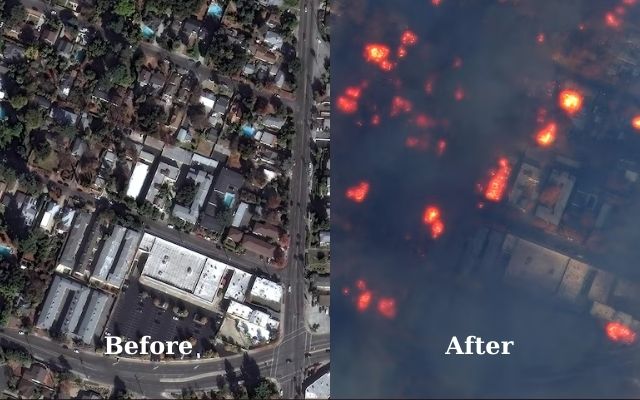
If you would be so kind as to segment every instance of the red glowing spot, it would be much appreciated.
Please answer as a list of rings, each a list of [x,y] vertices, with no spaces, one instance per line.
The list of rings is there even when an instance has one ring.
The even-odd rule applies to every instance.
[[[425,81],[424,89],[427,94],[430,95],[433,93],[435,79],[433,78],[428,78],[426,82]]]
[[[365,281],[361,279],[360,279],[356,281],[356,286],[358,290],[362,291],[366,290],[367,286]]]
[[[439,139],[437,145],[437,155],[440,156],[445,152],[447,144],[445,140],[443,139]]]
[[[348,287],[344,287],[342,290],[342,292],[344,296],[348,296],[350,293],[350,289]]]
[[[635,115],[637,116],[634,116],[631,122],[634,129],[639,130],[640,130],[640,115]]]
[[[500,202],[506,190],[509,177],[511,173],[511,166],[506,158],[501,158],[499,161],[499,169],[496,171],[492,171],[491,177],[485,191],[484,195],[487,200],[496,202]]]
[[[369,44],[365,46],[364,55],[366,61],[373,63],[378,64],[388,59],[390,53],[390,49],[386,45],[380,44]]]
[[[624,7],[622,6],[617,6],[614,11],[615,11],[616,14],[620,15],[624,15],[626,11]]]
[[[485,205],[485,203],[483,202],[478,202],[477,207],[479,209],[483,209]]]
[[[549,147],[555,142],[556,136],[557,127],[555,123],[551,122],[540,130],[536,135],[536,142],[542,147]]]
[[[605,328],[607,337],[611,340],[615,342],[620,342],[626,344],[631,344],[635,342],[636,337],[636,333],[632,329],[621,323],[617,322],[608,322]]]
[[[454,92],[454,97],[456,101],[461,101],[465,98],[465,94],[464,90],[460,87],[457,87]]]
[[[635,5],[636,1],[637,0],[623,0],[623,4],[633,6],[631,5]]]
[[[358,102],[353,99],[349,97],[343,96],[339,96],[337,100],[337,106],[340,111],[346,114],[351,114],[356,112],[358,108]]]
[[[452,66],[454,69],[458,69],[461,68],[463,63],[461,58],[459,57],[455,57],[453,63],[452,62]]]
[[[538,36],[537,34],[536,39],[537,43],[541,44],[544,43],[545,39],[545,34],[543,33],[538,33]]]
[[[613,13],[609,12],[605,14],[605,24],[609,27],[614,28],[618,28],[620,27],[622,23],[620,19]]]
[[[427,206],[423,214],[423,221],[424,223],[429,225],[439,220],[441,215],[439,208],[435,206]]]
[[[583,95],[579,91],[571,89],[566,89],[561,91],[559,95],[559,105],[567,114],[571,115],[575,114],[581,110],[583,103]]]
[[[413,32],[409,30],[405,30],[402,34],[401,39],[401,44],[405,46],[409,46],[414,45],[417,41],[417,35]]]
[[[371,124],[375,126],[379,125],[380,123],[380,116],[376,114],[372,116],[371,120]]]
[[[586,26],[582,23],[581,22],[578,26],[578,28],[580,31],[584,31],[585,27]]]
[[[431,0],[431,4],[436,7],[440,6],[442,2],[442,0]]]
[[[425,114],[418,114],[415,118],[414,123],[417,127],[422,128],[427,128],[435,126],[435,122]]]
[[[393,69],[395,66],[395,64],[388,60],[385,60],[380,63],[379,62],[379,66],[382,70],[387,72],[393,70]]]
[[[372,300],[372,293],[369,291],[365,291],[358,296],[357,303],[357,307],[358,311],[362,312],[366,310],[369,306]]]
[[[431,236],[433,239],[437,239],[441,236],[444,231],[444,224],[442,221],[438,219],[438,220],[434,221],[431,226]]]
[[[368,183],[363,181],[358,184],[347,189],[346,197],[351,200],[358,203],[362,203],[366,198],[368,194],[370,187]]]
[[[406,56],[407,52],[405,47],[402,46],[397,49],[397,57],[400,58],[404,58]]]
[[[412,103],[408,100],[404,98],[399,96],[395,96],[392,100],[391,111],[391,116],[396,116],[402,113],[409,113],[412,109]]]
[[[405,140],[405,145],[406,147],[420,150],[427,150],[429,146],[427,141],[426,139],[413,136],[408,136]]]
[[[344,95],[353,99],[357,99],[360,97],[361,93],[361,88],[356,86],[350,86],[345,89],[344,94]]]
[[[396,317],[396,301],[392,298],[382,298],[378,300],[377,308],[379,313],[383,316],[390,319]]]

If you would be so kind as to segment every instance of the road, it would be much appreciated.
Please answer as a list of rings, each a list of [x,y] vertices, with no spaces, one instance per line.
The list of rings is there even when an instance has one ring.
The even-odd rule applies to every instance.
[[[26,335],[20,335],[14,330],[6,330],[0,333],[0,338],[22,345],[33,354],[36,358],[69,370],[85,379],[110,385],[119,378],[128,390],[150,398],[166,397],[169,392],[179,392],[182,388],[207,389],[216,387],[216,376],[225,376],[225,361],[229,362],[239,375],[243,356],[237,355],[223,359],[210,359],[163,362],[152,362],[126,359],[122,358],[118,361],[114,358],[95,353],[75,353],[70,349],[64,349],[61,344],[47,339]],[[269,377],[273,371],[286,380],[287,376],[277,370],[284,371],[284,367],[288,365],[284,356],[273,361],[273,349],[258,349],[249,352],[250,357],[258,364],[262,376]],[[309,365],[316,362],[327,363],[330,354],[325,350],[329,348],[329,336],[317,336],[311,337],[303,330],[284,338],[291,341],[297,335],[308,338],[307,350],[312,353],[308,361]]]

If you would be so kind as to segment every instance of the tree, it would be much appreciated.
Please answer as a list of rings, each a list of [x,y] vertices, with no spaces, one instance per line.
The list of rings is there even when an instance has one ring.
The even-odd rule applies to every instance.
[[[119,65],[112,69],[107,72],[107,79],[113,84],[125,87],[129,87],[134,83],[134,79],[129,68],[123,64],[119,64]]]
[[[24,115],[24,121],[26,132],[29,132],[42,126],[44,122],[44,115],[39,109],[35,108],[29,108]]]
[[[114,13],[123,17],[128,18],[132,16],[135,12],[135,4],[133,0],[119,0],[116,4],[114,8]]]
[[[18,110],[22,109],[28,102],[28,98],[26,96],[22,95],[16,95],[10,99],[10,103],[12,107]]]
[[[176,193],[175,199],[177,203],[183,205],[187,206],[191,204],[195,198],[196,193],[198,185],[191,179],[186,179],[179,189]]]
[[[24,129],[23,124],[19,123],[12,125],[5,121],[6,122],[0,122],[0,149],[3,149],[16,138],[21,137]]]
[[[24,6],[20,2],[16,2],[8,13],[9,17],[5,24],[10,27],[14,27],[24,22],[26,18],[26,12]]]
[[[263,378],[254,389],[254,393],[252,398],[257,399],[270,399],[277,395],[278,391],[274,383],[271,381]]]
[[[90,59],[94,59],[103,57],[109,49],[110,45],[106,41],[99,37],[97,37],[87,46],[87,54]],[[86,70],[85,73],[86,75]]]

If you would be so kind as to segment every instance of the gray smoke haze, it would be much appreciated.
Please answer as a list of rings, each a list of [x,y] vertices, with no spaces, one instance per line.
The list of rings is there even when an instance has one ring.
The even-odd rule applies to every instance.
[[[356,1],[338,3],[339,16],[332,21],[332,81],[334,100],[345,87],[367,80],[369,84],[356,117],[334,113],[332,160],[333,283],[332,334],[332,397],[409,398],[432,397],[639,397],[638,383],[632,379],[640,370],[636,351],[609,347],[595,319],[507,287],[488,294],[458,282],[445,268],[457,259],[457,244],[477,227],[475,185],[482,181],[499,156],[516,153],[532,142],[538,108],[545,107],[556,118],[554,88],[567,82],[581,81],[553,60],[558,49],[593,48],[606,47],[606,39],[590,31],[577,36],[577,25],[602,23],[603,10],[613,8],[619,2],[559,1],[445,1],[436,9],[426,0]],[[402,118],[388,118],[389,103],[395,94],[411,99],[415,109],[448,124],[434,129],[434,135],[446,138],[449,147],[441,159],[430,152],[409,151],[404,145],[406,136],[417,130]],[[362,50],[365,43],[382,42],[394,49],[406,27],[417,33],[419,42],[393,72],[385,73],[363,61]],[[511,357],[465,357],[443,356],[452,336],[474,335],[497,340],[516,340],[517,348]],[[371,312],[357,314],[352,298],[339,294],[342,287],[351,287],[358,278],[364,278],[375,294],[397,298],[399,315],[391,322]],[[440,242],[431,242],[420,218],[427,203],[439,204],[445,214],[447,233]],[[632,276],[631,266],[639,251],[621,243],[617,252],[598,259],[601,263],[616,264],[618,269]],[[370,183],[371,191],[366,203],[355,205],[344,198],[346,188],[364,179]],[[640,237],[640,231],[627,216],[614,218],[619,236]],[[374,104],[383,119],[379,127],[367,126]],[[435,76],[434,96],[426,96],[423,85],[428,76]],[[452,94],[459,85],[467,93],[464,101],[456,102]],[[542,31],[549,45],[538,45],[536,35]],[[461,69],[450,68],[456,56],[464,61]],[[574,154],[561,139],[558,143],[564,153]],[[566,121],[560,122],[564,132],[574,128]],[[362,128],[353,124],[358,118],[366,122]]]

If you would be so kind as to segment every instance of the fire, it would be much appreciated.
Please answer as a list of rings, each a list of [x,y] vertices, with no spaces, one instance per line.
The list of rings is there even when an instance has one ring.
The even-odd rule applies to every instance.
[[[500,202],[506,190],[508,181],[511,171],[511,166],[506,158],[501,158],[499,161],[499,169],[493,172],[485,191],[484,195],[486,199],[492,201],[496,202]]]
[[[445,140],[443,139],[439,139],[437,143],[437,155],[440,156],[443,154],[446,149],[447,144]]]
[[[464,90],[460,87],[457,87],[454,92],[454,97],[456,101],[460,101],[464,99],[465,98],[465,94]]]
[[[541,44],[544,43],[545,39],[545,34],[543,33],[538,33],[538,36],[537,34],[536,39],[537,43]]]
[[[383,316],[390,319],[396,317],[396,304],[395,299],[391,298],[382,298],[378,300],[377,308],[379,313]]]
[[[609,12],[605,14],[605,24],[610,27],[613,28],[618,28],[621,26],[622,22],[614,13],[610,12]]]
[[[631,122],[634,129],[639,130],[640,130],[640,115],[635,115],[637,116],[634,116]]]
[[[357,301],[357,307],[358,311],[362,312],[366,310],[369,306],[372,300],[372,293],[369,291],[365,291],[358,296]]]
[[[414,120],[416,126],[422,128],[426,128],[430,127],[434,125],[433,121],[426,115],[424,114],[418,114],[415,119],[415,122]]]
[[[455,57],[453,62],[452,66],[454,69],[458,69],[461,68],[463,63],[461,58],[459,57]]]
[[[344,287],[342,290],[342,292],[344,296],[348,296],[350,293],[350,289],[348,287]]]
[[[360,279],[356,281],[356,286],[358,289],[358,290],[362,291],[366,290],[366,283],[364,280]]]
[[[407,52],[405,47],[401,46],[400,46],[397,51],[397,57],[400,58],[404,58],[406,56]]]
[[[360,97],[361,93],[361,88],[357,86],[350,86],[345,89],[344,94],[346,96],[354,99],[358,99]]]
[[[376,126],[380,124],[380,116],[378,114],[374,114],[371,119],[371,124],[375,126]]]
[[[559,104],[562,109],[570,115],[572,115],[580,111],[582,107],[583,103],[583,95],[579,91],[571,89],[566,89],[561,91],[559,95]]]
[[[401,113],[409,113],[412,109],[412,103],[408,100],[404,98],[399,96],[395,96],[392,100],[391,111],[391,116],[396,116]]]
[[[368,194],[370,186],[369,183],[363,181],[358,184],[347,189],[346,196],[349,199],[357,203],[362,203],[366,198]]]
[[[431,226],[431,235],[433,239],[437,239],[441,236],[444,231],[444,224],[441,220],[437,219],[439,220],[434,221],[432,225]]]
[[[438,207],[434,206],[427,206],[425,210],[423,215],[423,219],[424,223],[429,224],[431,224],[440,219],[440,211]]]
[[[626,344],[631,344],[635,342],[636,337],[636,333],[632,329],[625,325],[621,323],[617,322],[608,322],[605,328],[607,337],[611,340],[615,342],[620,342]]]
[[[405,146],[409,148],[414,148],[420,150],[426,150],[428,149],[429,145],[428,141],[424,138],[412,136],[408,136],[405,141]]]
[[[425,92],[429,95],[433,94],[433,92],[435,80],[433,77],[431,77],[426,80],[424,87]]]
[[[442,0],[431,0],[432,5],[436,7],[440,5],[441,5]]]
[[[401,40],[402,45],[406,46],[410,46],[416,44],[417,40],[417,35],[413,32],[409,30],[406,30],[402,33]]]
[[[351,114],[356,112],[358,108],[358,103],[354,100],[351,98],[344,96],[339,96],[337,100],[337,106],[340,111],[346,114]]]
[[[369,62],[373,63],[378,64],[382,62],[387,59],[390,53],[390,49],[386,45],[378,44],[369,44],[365,46],[365,59]]]
[[[555,123],[551,122],[540,130],[536,135],[536,142],[542,147],[549,147],[555,142],[556,136],[557,127]]]

